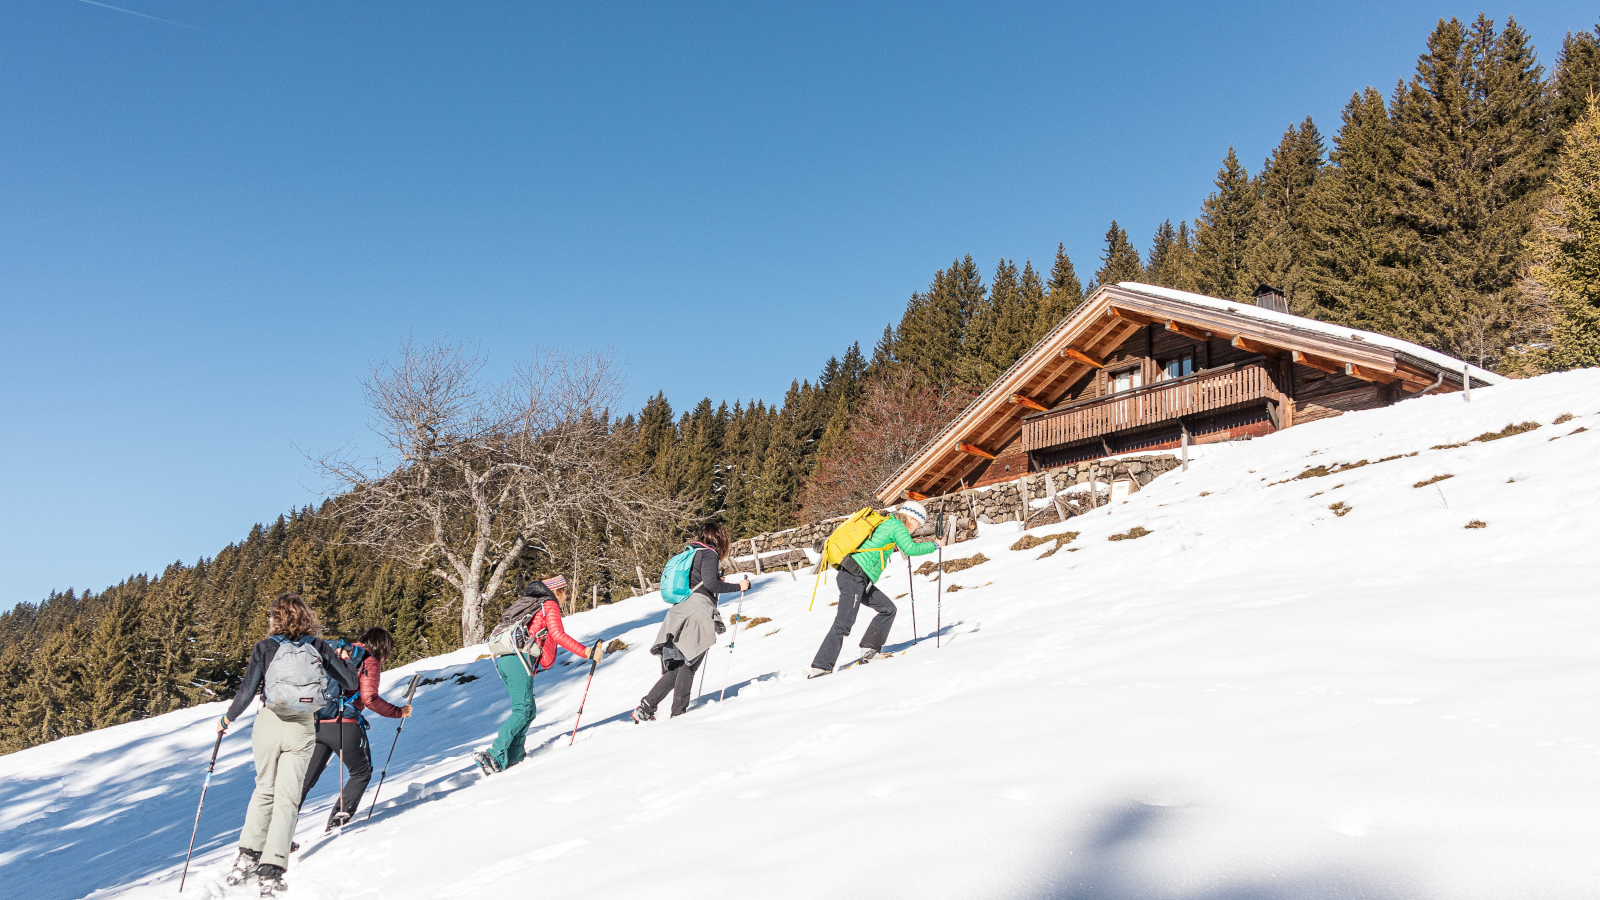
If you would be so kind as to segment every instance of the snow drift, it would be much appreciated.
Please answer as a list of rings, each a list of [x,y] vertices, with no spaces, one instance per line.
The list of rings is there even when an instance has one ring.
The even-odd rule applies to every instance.
[[[997,525],[945,554],[991,560],[942,579],[915,577],[917,644],[906,597],[884,660],[809,682],[802,675],[831,618],[831,583],[807,613],[811,582],[782,573],[757,579],[743,614],[771,620],[737,632],[736,654],[713,650],[704,698],[686,717],[635,727],[626,716],[658,671],[645,648],[666,607],[651,595],[570,618],[574,634],[634,645],[600,666],[575,747],[566,746],[587,665],[560,666],[537,677],[538,711],[526,764],[483,782],[468,758],[504,718],[508,702],[491,666],[463,650],[385,674],[391,698],[414,670],[426,676],[375,815],[302,852],[290,869],[291,898],[442,898],[585,893],[597,897],[1301,898],[1592,897],[1600,890],[1600,766],[1597,759],[1600,493],[1600,371],[1583,371],[1444,396],[1309,424],[1257,441],[1222,446],[1125,501],[1030,535],[1079,534],[1018,551],[1015,524]],[[14,898],[173,897],[219,703],[39,746],[0,759],[0,894]],[[247,716],[225,740],[185,897],[218,898],[251,780]],[[300,840],[319,833],[338,781],[331,770],[305,805]],[[892,597],[907,593],[908,569],[897,557],[882,585]],[[380,767],[394,723],[376,718],[371,735]],[[1540,427],[1480,441],[1525,421]]]

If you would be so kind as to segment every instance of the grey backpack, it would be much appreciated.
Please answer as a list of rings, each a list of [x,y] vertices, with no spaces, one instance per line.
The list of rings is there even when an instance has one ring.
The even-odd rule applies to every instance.
[[[280,717],[310,716],[326,705],[330,696],[330,681],[319,652],[311,637],[305,637],[292,641],[280,636],[273,636],[279,645],[264,677],[263,694],[265,706]]]

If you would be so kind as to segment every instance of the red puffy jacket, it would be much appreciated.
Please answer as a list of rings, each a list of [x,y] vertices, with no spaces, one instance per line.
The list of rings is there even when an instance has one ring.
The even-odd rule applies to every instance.
[[[547,636],[543,643],[538,665],[539,669],[548,669],[555,663],[558,645],[575,654],[587,657],[588,648],[564,631],[559,602],[552,598],[545,600],[536,614],[531,618],[527,627],[527,633],[530,638],[537,639],[542,631],[547,631]]]
[[[358,694],[352,704],[358,712],[369,709],[379,715],[390,718],[400,718],[401,709],[383,699],[379,693],[381,677],[380,666],[376,657],[368,650],[357,670],[359,686]],[[339,718],[339,722],[355,722],[355,718]],[[365,645],[356,644],[366,650]]]

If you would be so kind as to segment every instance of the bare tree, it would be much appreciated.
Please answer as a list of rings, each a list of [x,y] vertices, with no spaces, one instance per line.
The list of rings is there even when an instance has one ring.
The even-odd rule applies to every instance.
[[[490,385],[481,380],[482,359],[461,345],[407,346],[398,362],[377,365],[364,383],[373,429],[385,442],[385,450],[369,462],[334,454],[314,460],[322,472],[346,492],[338,505],[351,541],[414,567],[428,569],[458,590],[463,645],[479,642],[484,634],[483,614],[521,560],[533,553],[564,560],[573,531],[562,524],[579,515],[629,539],[649,537],[678,524],[682,504],[653,495],[643,474],[619,466],[606,412],[620,396],[621,383],[610,354],[540,351],[504,385]]]
[[[807,521],[818,521],[879,503],[873,492],[940,431],[970,400],[969,393],[925,385],[911,366],[904,366],[871,381],[855,421],[843,441],[819,459],[802,497],[802,510]]]

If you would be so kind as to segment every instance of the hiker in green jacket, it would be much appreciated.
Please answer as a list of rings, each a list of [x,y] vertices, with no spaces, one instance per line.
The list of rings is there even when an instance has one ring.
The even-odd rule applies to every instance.
[[[920,543],[911,539],[911,533],[927,521],[927,511],[917,501],[907,501],[898,508],[895,514],[879,524],[863,544],[839,566],[837,578],[840,595],[836,616],[813,661],[810,678],[832,673],[845,639],[854,626],[860,606],[866,605],[876,612],[861,640],[859,663],[867,663],[881,652],[896,615],[896,607],[887,595],[876,587],[889,557],[896,548],[908,556],[928,554],[943,546],[943,539],[936,538],[934,542]]]

